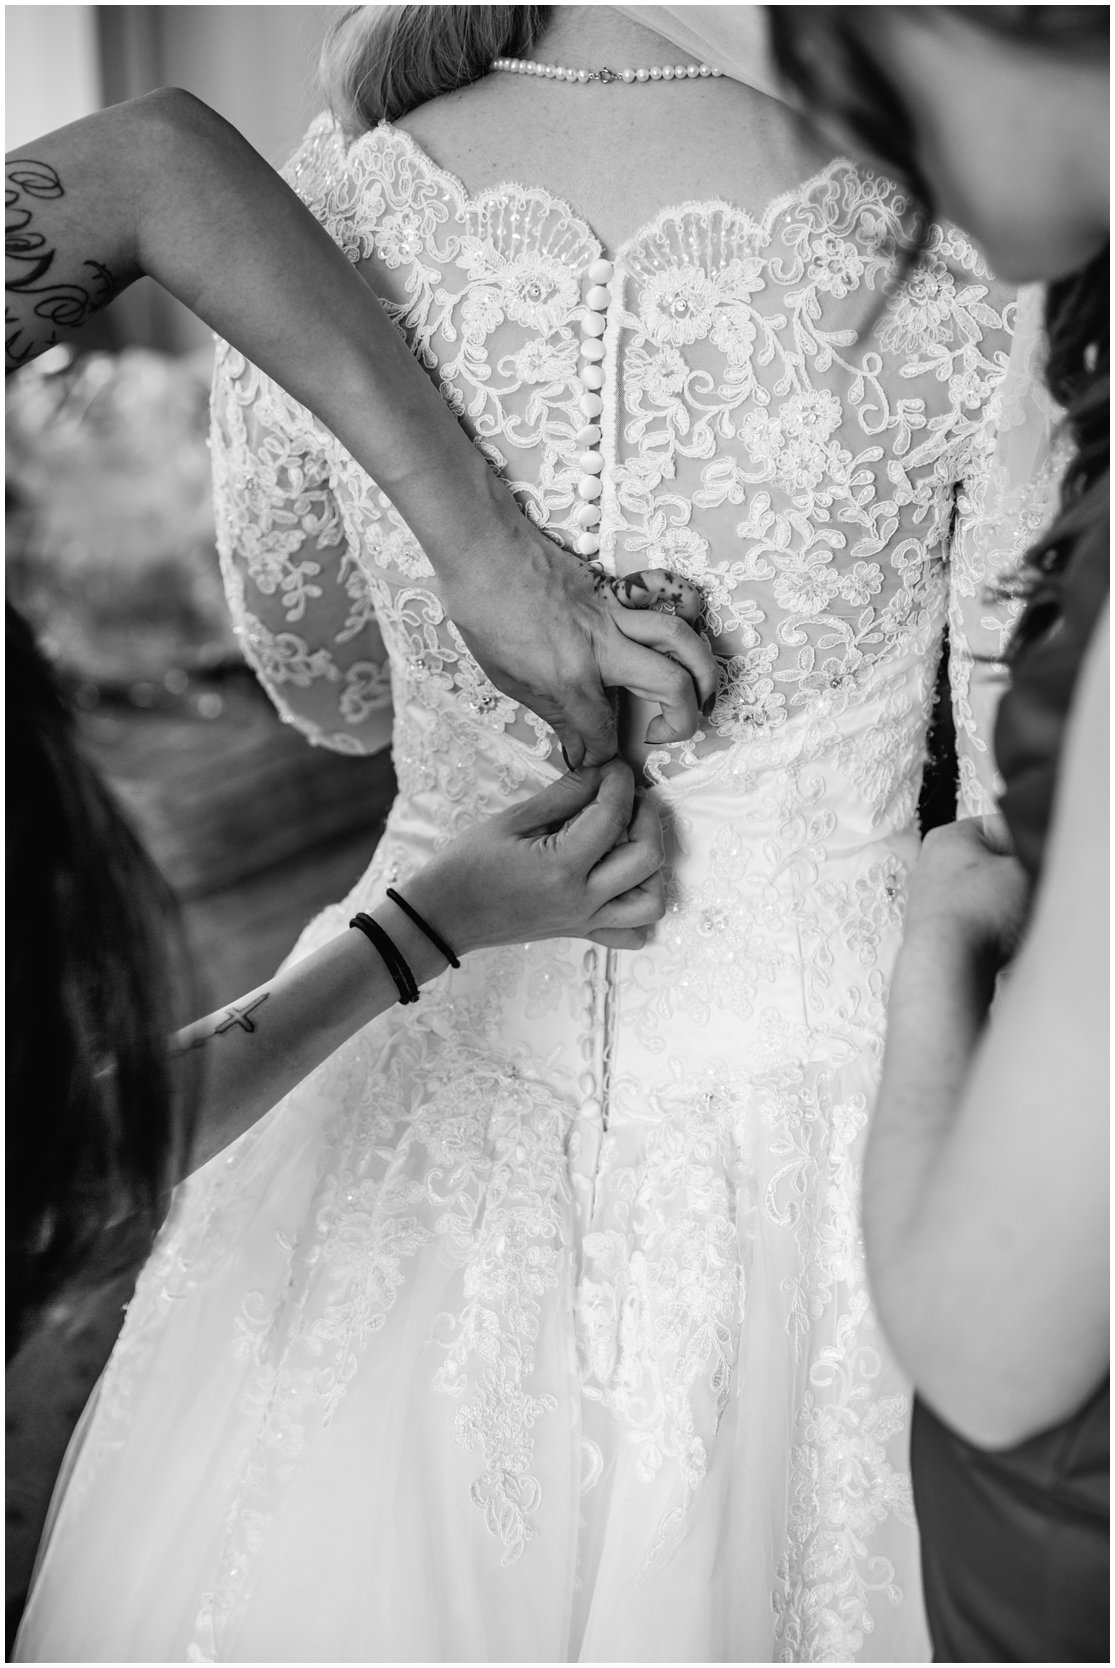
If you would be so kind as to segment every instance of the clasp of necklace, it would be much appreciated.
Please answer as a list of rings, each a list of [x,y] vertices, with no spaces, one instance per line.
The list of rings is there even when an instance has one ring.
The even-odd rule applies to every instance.
[[[597,70],[590,70],[587,75],[588,82],[597,82],[604,85],[609,85],[622,79],[621,73],[605,66]]]

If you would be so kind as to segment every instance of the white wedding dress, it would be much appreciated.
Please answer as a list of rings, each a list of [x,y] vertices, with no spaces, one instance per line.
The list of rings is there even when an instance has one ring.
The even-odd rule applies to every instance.
[[[952,680],[966,808],[990,809],[986,726],[995,692],[979,658],[1002,647],[1005,613],[983,597],[1032,526],[996,527],[983,502],[1015,307],[958,232],[934,232],[928,256],[870,339],[855,334],[876,312],[900,200],[887,182],[838,161],[755,217],[718,200],[668,209],[618,250],[604,337],[602,563],[615,572],[668,564],[702,586],[722,671],[717,708],[694,741],[652,753],[649,771],[670,838],[669,912],[644,950],[621,954],[566,940],[482,953],[364,1031],[180,1192],[74,1448],[21,1637],[20,1656],[40,1660],[914,1660],[927,1656],[906,1460],[907,1391],[889,1359],[866,1294],[856,1203],[863,1144],[880,1065],[886,990],[917,842],[916,807],[942,627],[952,617]],[[227,347],[217,367],[214,458],[226,575],[245,646],[282,711],[315,741],[355,752],[378,746],[389,686],[399,795],[368,874],[303,934],[302,955],[415,870],[440,842],[558,774],[548,730],[490,686],[442,609],[431,567],[389,502],[316,422]],[[384,126],[347,148],[323,118],[289,174],[331,233],[372,277],[462,419],[536,521],[571,545],[580,477],[578,350],[587,271],[602,250],[588,225],[544,191],[507,185],[472,198],[401,129]]]

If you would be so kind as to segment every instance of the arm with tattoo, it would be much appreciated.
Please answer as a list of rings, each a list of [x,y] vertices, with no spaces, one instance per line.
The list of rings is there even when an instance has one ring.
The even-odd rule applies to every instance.
[[[526,801],[457,837],[405,884],[406,903],[460,956],[481,948],[553,937],[583,937],[613,949],[641,947],[648,925],[664,913],[663,848],[658,816],[648,801],[635,796],[632,772],[614,760],[603,767],[564,776]],[[268,983],[179,1033],[174,1046],[188,1086],[200,1060],[203,1092],[191,1167],[205,1161],[245,1131],[353,1034],[397,1002],[399,990],[380,953],[360,931],[349,930],[279,973]],[[441,949],[400,905],[387,898],[370,915],[402,955],[418,986],[446,970]]]
[[[6,364],[9,371],[22,365],[67,334],[77,330],[120,291],[121,283],[103,261],[95,257],[82,259],[60,252],[51,236],[50,223],[66,192],[56,169],[50,164],[27,155],[6,160]]]
[[[106,110],[40,139],[8,160],[7,361],[10,372],[80,325],[141,274],[149,274],[321,418],[394,502],[433,562],[449,612],[492,682],[553,725],[572,762],[601,762],[616,752],[615,720],[606,690],[625,687],[662,707],[653,741],[685,739],[697,728],[699,704],[715,694],[715,668],[707,644],[683,622],[596,587],[593,572],[532,527],[450,412],[372,292],[300,200],[236,130],[192,95],[169,89]],[[697,597],[690,587],[685,609],[695,619]]]

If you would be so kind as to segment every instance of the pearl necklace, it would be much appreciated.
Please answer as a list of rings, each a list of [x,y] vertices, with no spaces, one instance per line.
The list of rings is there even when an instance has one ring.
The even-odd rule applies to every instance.
[[[720,78],[723,72],[704,63],[656,66],[618,71],[608,67],[587,70],[570,68],[515,58],[500,58],[493,61],[492,70],[540,77],[584,84],[595,82],[604,86],[619,82],[628,84],[703,78]]]

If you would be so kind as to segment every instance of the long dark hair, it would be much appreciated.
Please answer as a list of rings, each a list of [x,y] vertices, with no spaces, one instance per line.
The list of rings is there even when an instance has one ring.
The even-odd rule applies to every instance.
[[[1013,587],[1029,599],[1008,653],[1012,659],[1039,633],[1057,606],[1058,580],[1080,540],[1102,528],[1109,514],[1109,250],[1107,246],[1080,271],[1050,285],[1046,305],[1047,361],[1044,378],[1063,411],[1074,452],[1062,485],[1060,510],[1049,531],[1028,551],[1023,579]],[[876,62],[871,49],[871,20],[876,8],[859,6],[767,7],[775,62],[810,114],[832,116],[856,136],[905,184],[927,225],[935,210],[930,189],[916,161],[916,129],[902,98]],[[944,7],[987,31],[1049,51],[1078,56],[1093,54],[1108,42],[1110,22],[1107,6]]]
[[[192,1095],[172,1092],[169,1035],[192,993],[175,899],[78,743],[72,716],[25,620],[8,604],[6,618],[6,735],[10,790],[7,799],[7,1340],[10,1355],[35,1317],[82,1268],[95,1239],[110,1222],[133,1217],[141,1233],[154,1234],[189,1141]]]
[[[347,135],[353,137],[385,120],[396,120],[431,99],[479,80],[489,72],[493,58],[527,56],[548,23],[552,7],[496,5],[400,5],[349,7],[329,32],[321,56],[321,79],[331,107]]]

